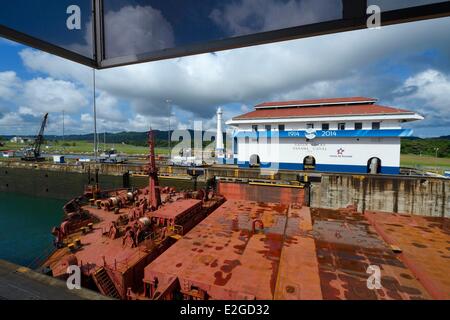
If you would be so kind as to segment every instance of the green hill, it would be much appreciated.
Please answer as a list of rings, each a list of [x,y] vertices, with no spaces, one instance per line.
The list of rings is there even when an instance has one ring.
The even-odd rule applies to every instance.
[[[444,136],[446,137],[434,138],[428,138],[424,139],[418,138],[410,138],[402,139],[401,153],[404,154],[425,155],[428,156],[436,157],[436,153],[439,158],[450,158],[450,136]]]

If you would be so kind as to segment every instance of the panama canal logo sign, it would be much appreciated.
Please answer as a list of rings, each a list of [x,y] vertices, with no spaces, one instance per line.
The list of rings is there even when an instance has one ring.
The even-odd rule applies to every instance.
[[[353,156],[352,155],[348,155],[347,156],[346,151],[345,149],[341,147],[342,148],[337,149],[336,154],[334,155],[330,155],[330,157],[335,158],[353,158]]]
[[[316,130],[312,129],[307,129],[306,132],[306,136],[305,134],[306,139],[311,140],[315,139],[317,135],[316,132]]]

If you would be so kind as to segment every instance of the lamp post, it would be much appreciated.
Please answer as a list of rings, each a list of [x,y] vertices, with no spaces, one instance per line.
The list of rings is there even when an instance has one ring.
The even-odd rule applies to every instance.
[[[96,99],[96,79],[95,68],[93,68],[93,105],[94,125],[94,154],[95,162],[97,162],[98,158],[98,145],[97,126],[97,118]]]
[[[63,140],[62,146],[62,148],[65,152],[65,145],[64,147],[65,141],[65,110],[62,110],[62,142]]]
[[[171,109],[171,102],[173,102],[169,99],[166,100],[168,111],[168,141],[169,157],[171,153],[171,114],[172,116]]]
[[[435,168],[436,172],[438,171],[437,167],[439,166],[437,166],[438,160],[438,153],[440,149],[439,148],[435,148],[435,156],[436,160],[435,164],[436,166]]]

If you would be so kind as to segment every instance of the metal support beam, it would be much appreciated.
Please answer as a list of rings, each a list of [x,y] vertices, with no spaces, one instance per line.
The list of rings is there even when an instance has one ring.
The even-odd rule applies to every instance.
[[[104,38],[104,31],[103,8],[103,0],[93,0],[93,14],[94,20],[93,35],[93,39],[95,39],[94,54],[94,59],[96,60],[97,66],[100,66],[102,61],[105,59],[105,52],[104,47],[105,49]]]
[[[233,49],[270,43],[325,35],[336,33],[366,29],[369,16],[366,14],[367,6],[367,0],[343,0],[343,19],[290,28],[221,40],[212,42],[181,47],[143,54],[102,60],[99,66],[102,69],[179,57],[211,52]],[[450,1],[401,9],[381,13],[382,26],[446,17],[450,16]]]
[[[98,64],[93,60],[69,50],[60,47],[39,39],[18,31],[12,29],[2,25],[0,25],[0,36],[7,39],[42,51],[47,52],[60,57],[94,68],[98,67]]]
[[[367,5],[367,0],[342,0],[343,12],[343,18],[344,20],[364,17],[366,15]]]
[[[76,53],[51,44],[33,37],[0,25],[0,35],[6,38],[91,67],[102,69],[160,60],[198,54],[258,45],[282,41],[312,37],[367,28],[367,0],[342,0],[342,19],[260,33],[244,36],[185,46],[129,56],[107,59],[105,53],[105,42],[103,0],[92,0],[92,6],[94,21],[93,33],[94,49],[94,58],[90,59]],[[450,1],[395,10],[382,13],[381,18],[383,26],[450,16]]]

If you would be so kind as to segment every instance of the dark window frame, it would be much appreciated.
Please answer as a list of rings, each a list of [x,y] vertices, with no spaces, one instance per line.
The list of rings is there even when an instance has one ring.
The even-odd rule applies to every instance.
[[[381,122],[372,122],[372,130],[380,130],[381,128]]]
[[[355,130],[362,130],[363,128],[363,123],[361,122],[356,122],[354,125]]]

